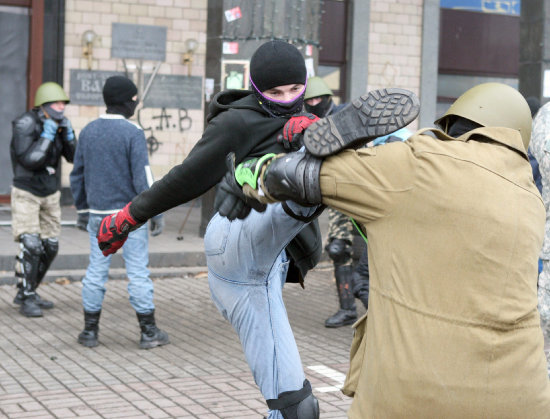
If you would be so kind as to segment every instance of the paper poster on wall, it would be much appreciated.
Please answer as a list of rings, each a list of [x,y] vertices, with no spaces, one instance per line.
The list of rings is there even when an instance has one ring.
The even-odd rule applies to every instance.
[[[221,77],[223,89],[249,89],[249,61],[245,60],[222,60],[222,77]]]
[[[239,43],[237,42],[223,42],[222,45],[222,53],[224,54],[231,55],[238,54],[239,52]]]
[[[242,16],[241,8],[238,6],[224,11],[225,19],[226,17],[227,22],[231,22],[235,20],[240,19]]]
[[[307,73],[308,77],[312,77],[316,75],[315,74],[314,62],[313,58],[306,58],[305,61]]]

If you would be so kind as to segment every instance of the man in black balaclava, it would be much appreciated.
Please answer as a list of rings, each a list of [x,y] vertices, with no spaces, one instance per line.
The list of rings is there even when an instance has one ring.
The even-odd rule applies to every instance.
[[[101,220],[124,206],[126,202],[149,187],[153,179],[149,165],[145,135],[142,129],[127,119],[133,115],[137,102],[137,88],[132,81],[122,76],[113,76],[106,80],[103,91],[104,100],[107,106],[107,113],[87,125],[81,132],[81,140],[76,150],[73,170],[70,175],[71,187],[77,212],[90,212],[87,228],[92,243],[94,243]],[[144,225],[132,232],[124,248],[124,256],[129,282],[128,288],[130,303],[136,312],[141,330],[140,348],[147,349],[169,343],[168,335],[156,326],[153,299],[153,284],[149,276],[148,263],[148,228]],[[94,244],[90,249],[90,262],[82,283],[82,298],[84,313],[84,330],[78,335],[78,342],[87,347],[98,346],[98,327],[111,258],[105,258]],[[151,233],[154,237],[162,232],[163,223],[161,214],[151,219]]]
[[[132,117],[139,102],[137,98],[138,89],[133,82],[124,76],[113,76],[106,80],[103,90],[104,101],[107,107],[106,114],[119,114],[128,119]]]

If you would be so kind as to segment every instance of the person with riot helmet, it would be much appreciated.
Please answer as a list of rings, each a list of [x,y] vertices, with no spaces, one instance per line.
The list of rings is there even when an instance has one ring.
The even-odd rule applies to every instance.
[[[75,154],[73,170],[70,175],[71,189],[77,211],[90,214],[87,226],[90,239],[90,251],[89,264],[82,282],[82,301],[84,313],[84,330],[78,335],[78,342],[87,347],[94,347],[98,345],[99,322],[108,279],[111,257],[105,258],[98,249],[96,237],[102,219],[124,206],[126,202],[153,184],[153,176],[150,168],[145,136],[141,127],[129,121],[138,103],[136,85],[125,76],[117,75],[107,78],[102,91],[107,112],[83,128]],[[154,286],[149,274],[148,226],[144,225],[131,233],[123,249],[123,254],[129,283],[128,288],[129,300],[136,313],[141,332],[139,346],[142,350],[169,344],[168,334],[157,327],[155,317]],[[163,231],[163,215],[159,214],[150,221],[151,236],[157,236]]]
[[[339,304],[339,310],[325,321],[325,327],[335,328],[354,323],[357,319],[353,280],[353,267],[352,250],[354,228],[349,216],[328,207],[328,235],[325,250],[333,262],[335,279]],[[321,77],[315,76],[309,78],[304,99],[304,107],[306,111],[322,118],[335,113],[344,108],[345,104],[336,105],[332,98],[334,94]],[[355,275],[359,282],[363,276],[358,273],[366,273],[366,281],[368,281],[368,267],[359,269]],[[368,308],[368,292],[362,294],[364,307]],[[362,263],[368,263],[367,259],[361,258]]]
[[[306,379],[282,297],[283,282],[299,282],[318,261],[321,249],[320,231],[311,209],[284,204],[274,209],[257,206],[252,215],[278,232],[284,233],[285,220],[281,221],[279,217],[292,217],[295,223],[280,242],[260,236],[250,224],[239,222],[252,211],[249,207],[220,188],[218,203],[220,210],[233,202],[237,203],[234,222],[215,215],[209,222],[205,239],[205,248],[209,265],[209,284],[214,303],[236,330],[255,380],[268,404],[270,419],[313,419],[319,416],[318,404]],[[301,114],[307,75],[304,58],[297,48],[285,42],[276,40],[264,43],[253,54],[250,64],[250,91],[230,90],[218,93],[211,103],[206,127],[202,137],[183,162],[133,200],[120,212],[103,220],[98,233],[98,244],[105,255],[116,252],[123,244],[128,234],[152,216],[197,197],[216,185],[227,173],[226,156],[232,152],[237,164],[249,158],[300,149],[299,134],[318,118]],[[373,120],[372,125],[383,131],[390,132],[400,127]],[[230,271],[228,265],[217,265],[216,260],[229,258],[233,264],[240,260],[240,266]],[[357,102],[367,114],[370,109],[366,99],[379,101],[370,96]],[[394,94],[393,99],[407,101],[409,92],[399,91]],[[254,252],[243,252],[253,239],[259,243]],[[419,108],[411,105],[409,118],[415,118]],[[265,256],[271,257],[270,263],[265,263]],[[260,265],[266,269],[256,269],[256,261]],[[233,239],[242,232],[242,238]]]
[[[342,392],[354,398],[348,414],[351,419],[370,417],[507,417],[538,418],[547,417],[550,410],[550,390],[537,301],[537,258],[544,236],[545,208],[534,182],[527,154],[531,131],[531,114],[525,99],[516,89],[501,83],[485,83],[471,88],[458,98],[436,123],[441,129],[429,128],[418,131],[406,141],[352,151],[359,143],[351,139],[335,144],[323,120],[309,126],[303,139],[307,152],[261,159],[259,164],[242,163],[249,172],[260,176],[236,177],[236,184],[242,186],[234,192],[266,202],[289,200],[305,205],[329,205],[347,214],[361,224],[369,238],[370,286],[369,311],[356,325],[350,360],[350,368]],[[317,146],[320,135],[329,138],[323,147]]]
[[[61,224],[60,191],[60,179],[61,157],[72,163],[76,144],[75,135],[70,122],[64,115],[65,106],[69,102],[69,98],[61,86],[54,82],[45,82],[39,86],[35,94],[34,107],[13,120],[13,134],[10,146],[10,153],[14,177],[11,192],[12,228],[13,238],[20,244],[20,251],[16,258],[17,293],[13,303],[20,305],[20,313],[27,317],[39,317],[43,315],[42,309],[51,309],[54,303],[41,298],[36,292],[47,271],[58,252],[58,240]]]

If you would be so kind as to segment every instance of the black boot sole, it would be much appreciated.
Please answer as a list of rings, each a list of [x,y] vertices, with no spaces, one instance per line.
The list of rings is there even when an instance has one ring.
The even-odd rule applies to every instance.
[[[54,307],[54,303],[47,300],[43,300],[39,299],[41,300],[36,301],[36,303],[41,309],[45,309],[46,310],[51,309]],[[16,296],[13,301],[13,304],[17,305],[21,305],[23,301],[20,297]]]
[[[92,330],[88,330],[84,329],[78,336],[77,340],[79,344],[83,345],[83,346],[91,348],[99,345],[98,338],[98,330],[94,331]]]
[[[309,126],[305,132],[303,140],[307,151],[311,154],[318,157],[325,157],[336,153],[344,149],[358,147],[378,137],[388,135],[409,124],[417,117],[420,109],[419,99],[413,92],[398,88],[386,88],[372,91],[356,99],[341,111],[324,118]]]
[[[81,340],[79,337],[78,342],[78,343],[86,347],[93,348],[91,347],[95,347],[99,345],[99,343],[96,339],[96,341],[91,341]]]
[[[328,328],[337,328],[342,327],[347,325],[351,325],[357,321],[357,318],[353,319],[346,320],[340,323],[334,324],[329,324],[325,323],[325,327]]]
[[[156,347],[165,345],[170,344],[170,340],[156,340],[154,341],[142,342],[141,341],[139,345],[140,349],[151,349]]]
[[[44,316],[41,310],[40,311],[26,312],[23,310],[23,306],[21,306],[19,312],[26,317],[31,318],[35,318]]]

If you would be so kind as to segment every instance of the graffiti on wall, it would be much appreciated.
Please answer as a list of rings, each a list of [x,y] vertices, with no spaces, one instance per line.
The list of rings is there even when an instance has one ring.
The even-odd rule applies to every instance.
[[[192,125],[192,119],[188,114],[188,110],[184,108],[172,109],[170,113],[166,108],[140,108],[137,113],[137,122],[144,132],[146,137],[149,154],[152,155],[157,151],[162,143],[158,139],[155,135],[156,132],[171,131],[177,131],[181,133],[191,129]]]

